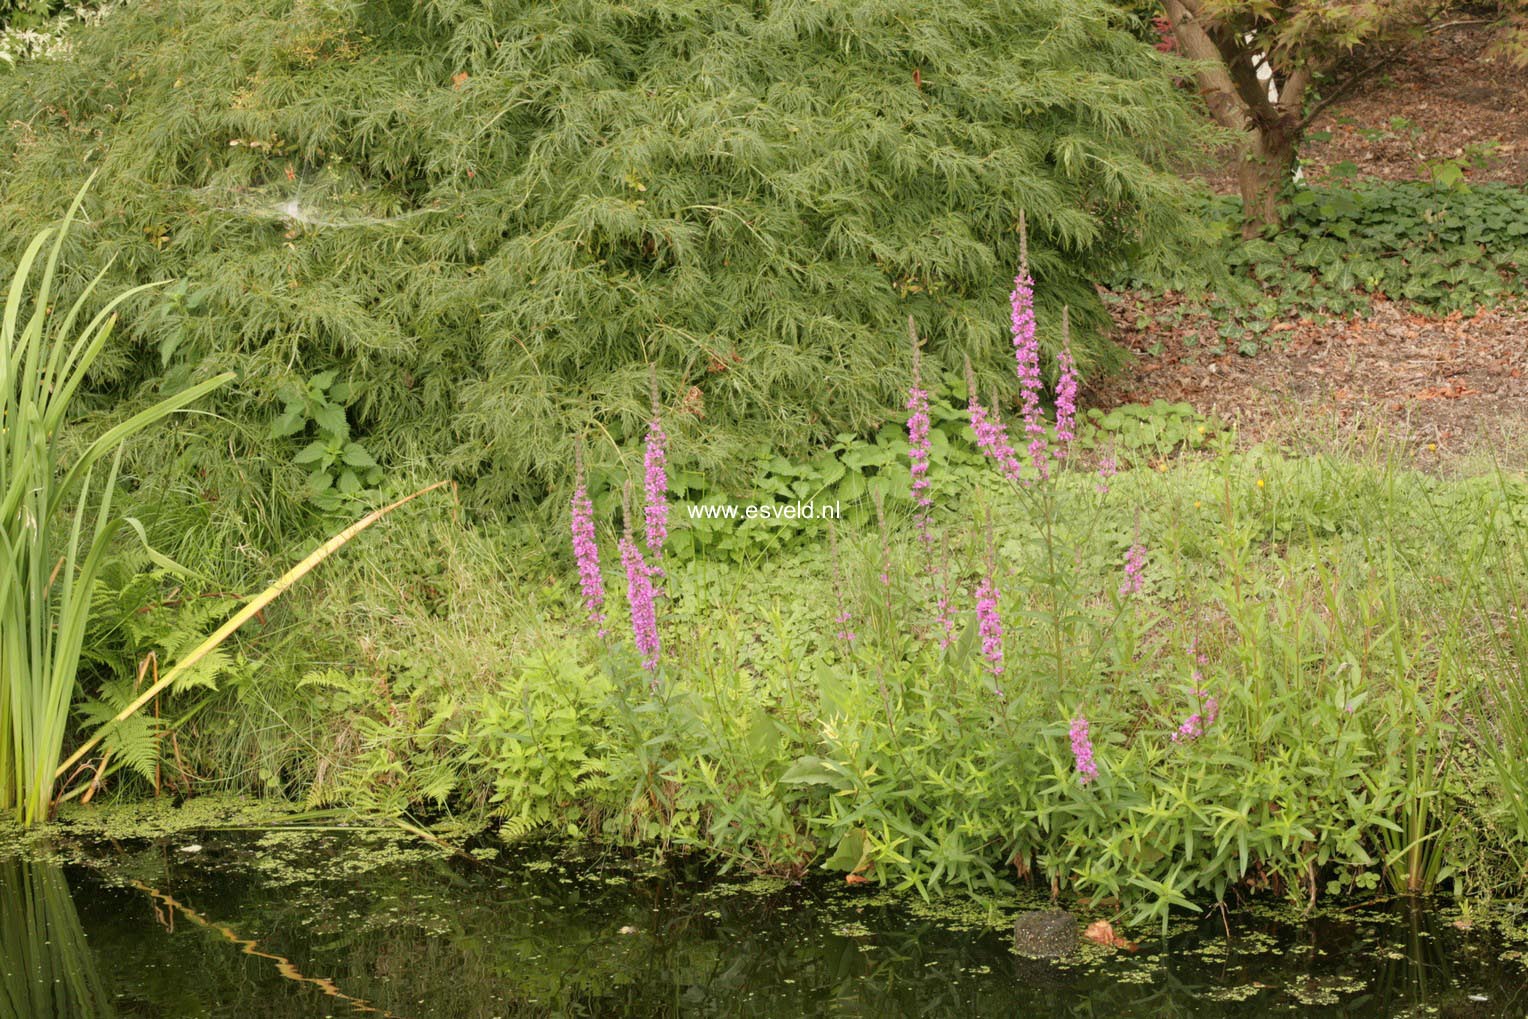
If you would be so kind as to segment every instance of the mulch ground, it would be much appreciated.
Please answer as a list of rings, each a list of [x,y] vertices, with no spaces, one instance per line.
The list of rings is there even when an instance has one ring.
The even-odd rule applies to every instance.
[[[1085,393],[1089,405],[1109,407],[1125,403],[1186,402],[1206,414],[1235,425],[1247,440],[1294,440],[1314,428],[1381,432],[1411,446],[1425,461],[1496,449],[1508,462],[1521,462],[1528,437],[1528,314],[1489,309],[1472,316],[1426,317],[1394,302],[1376,298],[1365,316],[1319,324],[1309,320],[1276,321],[1257,356],[1205,353],[1218,346],[1214,322],[1203,316],[1174,327],[1156,323],[1139,330],[1135,324],[1146,309],[1158,315],[1174,302],[1172,296],[1151,300],[1131,295],[1114,307],[1115,338],[1136,356],[1131,370]]]
[[[1136,355],[1130,369],[1087,392],[1090,405],[1108,407],[1128,402],[1185,401],[1236,426],[1247,441],[1289,439],[1317,423],[1379,432],[1411,445],[1423,461],[1434,457],[1441,463],[1489,448],[1517,467],[1528,463],[1528,309],[1502,309],[1436,319],[1378,297],[1362,317],[1318,323],[1304,318],[1274,323],[1255,356],[1211,355],[1218,323],[1203,314],[1172,325],[1162,320],[1180,301],[1173,295],[1126,294],[1113,306],[1116,340]],[[1490,151],[1486,166],[1469,170],[1468,178],[1528,185],[1528,71],[1515,69],[1489,52],[1490,36],[1481,25],[1464,24],[1437,31],[1404,62],[1325,115],[1315,129],[1332,132],[1330,140],[1308,145],[1301,156],[1307,178],[1319,183],[1338,163],[1352,163],[1362,176],[1392,180],[1426,179],[1425,160]],[[1234,178],[1225,172],[1208,177],[1217,189],[1234,190]]]
[[[1467,157],[1473,148],[1486,155],[1484,166],[1464,168],[1467,180],[1528,183],[1528,68],[1520,68],[1491,52],[1492,34],[1489,26],[1469,22],[1432,32],[1409,59],[1369,82],[1366,88],[1328,110],[1311,128],[1316,132],[1330,132],[1331,140],[1311,142],[1301,157],[1308,177],[1317,183],[1327,178],[1331,166],[1346,162],[1355,165],[1361,176],[1395,180],[1425,178],[1424,161]]]

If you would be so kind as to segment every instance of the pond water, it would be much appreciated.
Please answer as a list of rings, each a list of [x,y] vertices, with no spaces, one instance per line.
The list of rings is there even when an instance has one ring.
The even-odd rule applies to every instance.
[[[1528,952],[1509,922],[1468,921],[1435,905],[1395,903],[1305,918],[1287,908],[1250,908],[1175,922],[1165,940],[1153,931],[1134,954],[1092,947],[1064,966],[1025,960],[1010,951],[1013,910],[952,912],[822,877],[797,886],[722,877],[686,860],[656,867],[639,858],[545,846],[481,851],[477,862],[381,832],[216,832],[70,848],[50,859],[0,858],[0,1019],[211,1017],[294,1019],[331,1016],[479,1019],[543,1016],[1121,1016],[1528,1016]]]

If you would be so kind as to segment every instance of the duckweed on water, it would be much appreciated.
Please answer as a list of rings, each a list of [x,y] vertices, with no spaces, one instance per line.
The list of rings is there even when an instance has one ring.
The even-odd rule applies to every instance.
[[[7,862],[6,886],[41,880],[76,893],[66,918],[85,932],[100,986],[109,988],[121,1014],[190,1014],[220,1019],[253,1013],[284,1019],[343,1013],[309,978],[323,977],[340,994],[404,1019],[553,1016],[574,1013],[618,1016],[834,1016],[848,1014],[960,1016],[1087,1012],[1125,1017],[1228,1017],[1277,1012],[1360,1019],[1435,1013],[1520,1017],[1524,1012],[1521,913],[1507,906],[1473,913],[1470,931],[1453,926],[1459,914],[1396,904],[1346,913],[1263,907],[1201,917],[1173,917],[1166,939],[1150,939],[1135,955],[1090,944],[1060,964],[1036,963],[1011,954],[1011,924],[1018,911],[1051,904],[1045,896],[1017,896],[991,908],[945,907],[815,876],[799,883],[718,876],[695,858],[656,868],[643,856],[591,852],[586,846],[515,845],[490,862],[452,854],[394,831],[177,831],[172,836],[69,850],[66,865]],[[166,894],[203,922],[155,923],[153,894]],[[6,937],[28,938],[21,913],[6,913]]]

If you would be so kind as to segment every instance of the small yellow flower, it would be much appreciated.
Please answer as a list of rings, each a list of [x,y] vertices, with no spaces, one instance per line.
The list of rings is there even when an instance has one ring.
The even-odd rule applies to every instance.
[[[1202,508],[1202,500],[1195,500],[1194,507],[1198,509]]]
[[[1260,478],[1256,480],[1256,487],[1260,489],[1265,488],[1265,483],[1263,479]]]
[[[1438,447],[1436,443],[1428,443],[1426,448],[1430,451],[1436,451]]]

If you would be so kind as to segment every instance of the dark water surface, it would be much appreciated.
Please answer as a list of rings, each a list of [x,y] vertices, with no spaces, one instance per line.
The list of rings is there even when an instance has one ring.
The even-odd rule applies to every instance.
[[[547,848],[508,850],[475,864],[393,836],[344,832],[221,833],[70,851],[68,863],[0,858],[0,1019],[210,1017],[290,1019],[377,1015],[427,1019],[551,1016],[1074,1016],[1123,1017],[1300,1015],[1359,1017],[1528,1015],[1528,954],[1509,923],[1460,926],[1461,917],[1436,905],[1391,904],[1304,919],[1285,909],[1246,909],[1222,916],[1176,922],[1165,942],[1153,932],[1135,955],[1092,948],[1064,967],[1019,959],[1010,950],[1011,913],[957,915],[824,879],[793,887],[716,878],[696,863],[651,867],[641,860]]]

